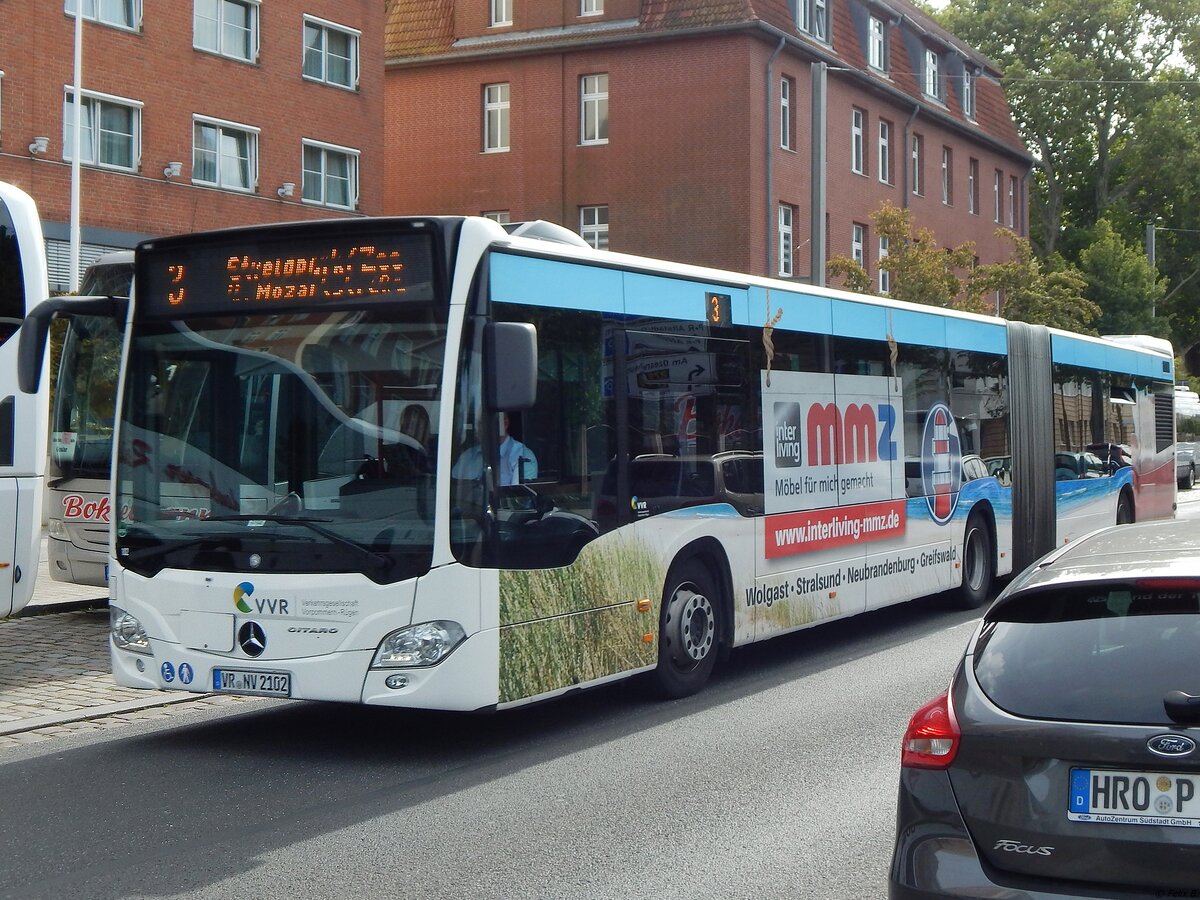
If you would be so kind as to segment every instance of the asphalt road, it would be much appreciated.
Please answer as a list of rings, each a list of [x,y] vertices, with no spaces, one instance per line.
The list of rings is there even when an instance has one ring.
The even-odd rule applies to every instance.
[[[883,897],[892,835],[899,738],[911,712],[944,687],[976,616],[925,601],[832,624],[738,652],[699,697],[670,703],[652,701],[637,680],[529,709],[480,718],[307,703],[263,704],[253,710],[164,714],[107,739],[69,738],[0,756],[0,821],[5,825],[0,897],[383,898],[801,897],[826,899]]]

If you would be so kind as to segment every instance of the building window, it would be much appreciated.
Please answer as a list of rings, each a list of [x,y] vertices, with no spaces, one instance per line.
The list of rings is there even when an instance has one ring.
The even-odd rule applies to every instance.
[[[925,63],[924,67],[923,90],[926,96],[935,99],[941,100],[939,69],[939,56],[934,50],[926,49],[924,56]]]
[[[869,19],[868,40],[868,61],[871,68],[881,72],[887,72],[887,37],[886,26],[883,20],[872,15]]]
[[[880,294],[890,294],[890,271],[883,267],[883,261],[888,257],[890,250],[890,238],[882,236],[878,240],[879,246],[878,256],[880,265],[878,281]]]
[[[824,42],[828,42],[828,5],[827,0],[792,0],[795,6],[795,12],[797,27],[800,31],[807,33],[816,39]]]
[[[581,144],[602,144],[608,142],[608,117],[609,109],[608,74],[594,74],[581,77]]]
[[[251,191],[256,188],[258,179],[258,129],[217,120],[194,118],[194,124],[192,181],[196,183],[242,191]]]
[[[970,214],[979,215],[979,164],[977,159],[969,158],[968,181],[968,210]]]
[[[943,145],[941,168],[941,175],[942,201],[944,205],[948,206],[952,205],[953,166],[952,151],[949,147]]]
[[[975,100],[975,76],[972,72],[965,70],[962,76],[962,103],[964,115],[968,118],[974,120],[976,111]]]
[[[490,219],[501,224],[507,224],[511,222],[511,215],[509,210],[495,210],[491,211],[483,211],[482,217]]]
[[[794,80],[788,77],[782,77],[780,83],[780,147],[789,150],[794,149],[793,143],[794,125],[794,114],[792,100],[794,93]]]
[[[604,0],[581,0],[580,16],[602,15],[604,11]]]
[[[608,250],[609,241],[608,206],[586,206],[580,208],[580,234],[589,245],[598,250]]]
[[[258,57],[258,20],[259,6],[257,0],[195,0],[193,47],[239,60],[252,61]]]
[[[142,0],[82,0],[81,14],[84,19],[124,29],[135,30],[140,26],[142,9]],[[77,7],[77,0],[65,0],[65,12],[74,17]]]
[[[852,259],[860,265],[865,267],[865,255],[864,250],[866,238],[866,226],[858,223],[853,223],[852,228],[851,255]]]
[[[892,162],[890,152],[890,145],[891,123],[881,119],[878,128],[878,178],[881,183],[893,184]]]
[[[1001,195],[1002,173],[1000,169],[994,171],[993,189],[994,211],[994,222],[1000,224],[1002,220],[1001,217]]]
[[[791,277],[793,273],[793,207],[786,204],[780,204],[778,210],[778,274],[783,277]]]
[[[84,93],[80,111],[80,163],[135,172],[140,163],[141,103],[120,98]],[[63,119],[63,159],[73,159],[74,135],[74,116],[73,93],[68,90],[64,96]]]
[[[490,0],[490,26],[507,26],[513,24],[512,11],[512,0]]]
[[[483,114],[483,152],[504,152],[510,149],[509,125],[510,121],[510,92],[508,83],[484,85]]]
[[[303,73],[304,78],[352,89],[357,87],[359,75],[359,43],[360,35],[358,31],[306,16],[304,24],[303,41],[304,50]]]
[[[917,133],[912,136],[911,157],[912,194],[917,195],[923,195],[923,137]]]
[[[357,150],[309,141],[304,141],[303,146],[303,175],[302,198],[307,202],[345,209],[355,209],[358,203],[359,155]]]
[[[1007,220],[1008,227],[1015,229],[1018,218],[1016,213],[1017,205],[1018,184],[1016,176],[1010,176],[1009,181]]]
[[[851,153],[852,171],[857,174],[866,174],[866,169],[864,133],[866,113],[862,109],[852,108]]]

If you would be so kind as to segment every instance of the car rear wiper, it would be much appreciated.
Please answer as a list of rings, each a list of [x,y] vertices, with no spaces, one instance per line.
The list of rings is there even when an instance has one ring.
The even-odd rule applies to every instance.
[[[1171,690],[1164,697],[1163,704],[1168,717],[1177,724],[1200,724],[1200,696],[1194,696],[1179,690]]]

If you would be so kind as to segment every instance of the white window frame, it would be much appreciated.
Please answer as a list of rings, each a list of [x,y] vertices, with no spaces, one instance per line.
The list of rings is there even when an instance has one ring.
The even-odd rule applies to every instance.
[[[598,250],[607,250],[609,245],[609,207],[605,205],[580,206],[580,234],[589,245]]]
[[[995,169],[993,183],[994,213],[994,221],[997,225],[1002,223],[1001,187],[1003,174],[1000,169]]]
[[[481,213],[481,217],[489,219],[501,224],[509,224],[511,221],[511,214],[510,210],[494,210],[490,211],[485,211]]]
[[[609,97],[607,73],[594,73],[581,76],[580,81],[580,145],[602,145],[608,143],[608,113]],[[589,113],[591,113],[593,121],[589,122]]]
[[[318,82],[333,87],[353,91],[358,89],[360,77],[361,39],[361,31],[333,22],[305,14],[303,18],[302,35],[302,77],[306,80]],[[335,32],[350,38],[349,78],[349,84],[329,79],[329,59],[330,55],[328,37],[330,32]],[[306,68],[308,53],[308,32],[310,28],[320,30],[321,34],[321,72],[319,76],[307,73]]]
[[[880,118],[878,132],[878,180],[885,184],[892,184],[892,166],[890,153],[891,123]]]
[[[580,13],[580,17],[589,16],[596,16],[604,14],[604,0],[581,0]]]
[[[978,182],[979,176],[979,163],[977,159],[970,158],[968,168],[968,212],[973,215],[979,215],[979,186]]]
[[[866,112],[860,108],[852,107],[851,124],[851,169],[854,174],[866,175],[866,156],[864,135],[866,118]]]
[[[934,50],[926,48],[924,55],[923,92],[927,97],[940,101],[942,97],[939,72],[940,64],[940,55]]]
[[[1016,213],[1017,187],[1017,179],[1015,175],[1009,175],[1009,182],[1008,205],[1008,227],[1012,229],[1016,227],[1015,223],[1017,218]]]
[[[887,25],[882,19],[873,15],[869,17],[868,38],[868,61],[870,68],[878,72],[887,73]]]
[[[796,28],[823,43],[829,43],[829,5],[828,0],[796,0]]]
[[[358,208],[360,196],[359,192],[360,178],[359,174],[360,162],[360,150],[310,139],[302,139],[301,168],[302,175],[301,192],[302,203],[336,209],[354,210]],[[330,202],[328,198],[328,159],[332,153],[346,158],[349,164],[348,205]],[[320,174],[321,197],[319,199],[306,197],[309,184],[309,171],[305,159],[305,149],[320,150],[322,157],[322,166]]]
[[[963,113],[965,117],[973,121],[975,120],[976,110],[975,76],[971,71],[964,69],[962,80],[962,99]]]
[[[142,145],[141,135],[143,102],[122,97],[81,89],[85,107],[92,107],[91,144],[88,152],[84,152],[81,165],[126,172],[136,172],[140,170]],[[130,161],[128,165],[100,161],[101,140],[100,111],[104,105],[123,107],[131,112]],[[65,84],[63,96],[63,161],[72,160],[73,138],[71,132],[74,121],[73,101],[74,87]],[[83,118],[81,108],[81,123]]]
[[[204,46],[198,42],[198,33],[196,27],[196,20],[198,13],[197,0],[193,0],[192,28],[193,32],[193,48],[202,52],[210,53],[241,62],[256,63],[259,57],[261,48],[261,29],[260,0],[217,0],[217,47]],[[224,12],[226,3],[245,8],[249,12],[250,44],[250,56],[245,56],[239,53],[229,52],[224,45]]]
[[[511,26],[513,23],[513,0],[490,0],[489,7],[489,15],[490,27],[496,27]]]
[[[192,115],[192,183],[199,185],[242,193],[256,193],[259,181],[259,140],[261,129],[240,123],[199,115]],[[216,180],[210,181],[197,178],[195,161],[197,149],[195,136],[197,126],[212,127],[218,129],[218,142],[228,132],[244,133],[247,137],[248,171],[250,184],[248,186],[226,183],[222,176],[222,155],[218,144],[216,160]]]
[[[922,182],[923,166],[923,135],[913,133],[912,137],[911,156],[911,169],[912,193],[917,196],[923,196],[923,186]]]
[[[792,103],[793,81],[789,76],[781,76],[780,83],[780,148],[787,150],[793,150],[792,120]]]
[[[511,148],[511,84],[507,82],[485,84],[483,88],[483,153],[497,153],[508,152]],[[494,88],[496,96],[492,98]]]
[[[890,239],[886,236],[880,236],[878,239],[878,257],[880,266],[879,270],[878,281],[880,294],[890,294],[890,271],[882,266],[882,261],[888,257],[890,252]]]
[[[952,192],[953,166],[952,149],[944,145],[942,149],[941,176],[942,182],[941,186],[942,190],[942,203],[946,206],[952,206]]]
[[[794,273],[793,253],[794,241],[793,224],[794,218],[792,205],[780,203],[778,207],[777,222],[778,252],[778,276],[783,277],[792,277]]]
[[[83,6],[82,19],[121,30],[136,32],[141,30],[143,11],[143,0],[132,0],[131,15],[132,21],[127,24],[124,20],[116,21],[103,16],[103,5],[102,0],[83,0]],[[73,18],[75,14],[76,0],[65,0],[64,11],[67,15]]]
[[[852,223],[851,246],[851,258],[861,266],[865,267],[865,256],[866,226],[859,223]]]

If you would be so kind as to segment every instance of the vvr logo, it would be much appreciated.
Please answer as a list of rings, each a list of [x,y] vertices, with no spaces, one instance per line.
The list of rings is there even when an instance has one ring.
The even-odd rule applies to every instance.
[[[937,524],[944,525],[950,521],[957,506],[962,479],[961,444],[954,419],[946,404],[936,404],[930,409],[925,422],[922,439],[921,464],[923,486],[931,516]]]
[[[850,403],[843,408],[835,403],[812,403],[804,413],[799,402],[776,402],[774,406],[775,466],[783,468],[805,465],[818,466],[871,463],[898,459],[896,438],[897,414],[893,404]]]
[[[288,615],[289,599],[280,598],[254,598],[254,604],[260,614],[269,613],[273,614]],[[253,613],[254,609],[247,600],[254,592],[254,584],[247,582],[242,582],[234,589],[233,596],[235,608],[244,613]]]
[[[234,605],[240,611],[244,613],[251,613],[253,609],[245,599],[254,592],[254,585],[248,582],[242,582],[234,589],[233,596]]]

